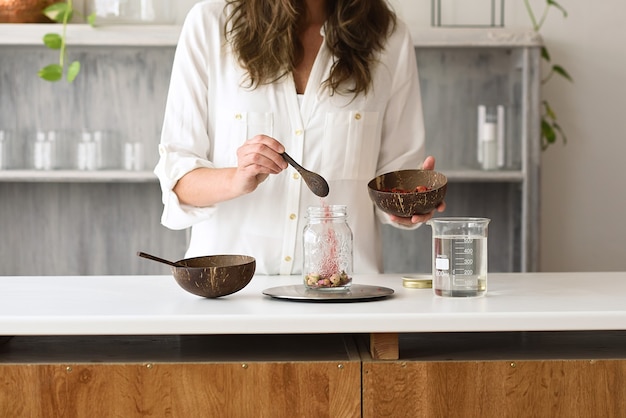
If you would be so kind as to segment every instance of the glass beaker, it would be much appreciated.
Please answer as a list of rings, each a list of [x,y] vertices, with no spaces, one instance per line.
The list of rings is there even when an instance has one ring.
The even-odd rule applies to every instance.
[[[491,219],[472,217],[441,217],[431,219],[426,223],[432,227],[433,237],[432,261],[433,289],[435,295],[446,297],[470,297],[483,296],[487,291],[487,276],[488,266],[487,239],[488,225]]]
[[[328,205],[330,206],[310,207],[306,210],[308,221],[303,231],[303,253],[304,257],[303,274],[304,286],[310,289],[329,291],[347,290],[352,283],[353,251],[353,237],[352,232],[347,222],[347,210],[345,205]]]

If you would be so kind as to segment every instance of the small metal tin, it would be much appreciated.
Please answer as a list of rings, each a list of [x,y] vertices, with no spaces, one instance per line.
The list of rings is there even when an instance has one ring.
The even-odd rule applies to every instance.
[[[405,275],[402,277],[403,283],[403,287],[407,288],[420,289],[432,288],[432,277],[429,275]]]

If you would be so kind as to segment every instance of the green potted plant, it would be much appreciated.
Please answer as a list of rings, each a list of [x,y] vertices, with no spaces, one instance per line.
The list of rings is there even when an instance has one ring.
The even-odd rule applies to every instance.
[[[67,26],[76,11],[71,0],[54,3],[44,9],[43,14],[53,21],[63,24],[61,34],[55,33],[48,33],[44,35],[43,41],[44,45],[51,49],[59,51],[59,59],[57,63],[47,65],[39,70],[38,74],[43,80],[54,82],[61,80],[65,73],[66,81],[71,82],[76,78],[80,71],[81,66],[79,61],[73,61],[67,64],[66,38]],[[93,27],[95,23],[95,14],[93,13],[86,17],[88,23]]]
[[[543,151],[551,145],[555,143],[560,136],[565,144],[567,140],[566,134],[558,122],[556,114],[554,110],[547,100],[543,99],[541,105],[541,144]],[[547,0],[540,18],[537,18],[530,4],[530,0],[524,0],[525,7],[531,20],[533,31],[539,33],[544,23],[551,8],[555,8],[561,11],[564,17],[567,17],[567,12],[560,4],[553,0]],[[546,83],[555,75],[561,76],[571,82],[574,82],[569,73],[560,65],[552,63],[550,54],[545,44],[541,51],[542,58],[549,66],[548,74],[541,80],[542,85]]]

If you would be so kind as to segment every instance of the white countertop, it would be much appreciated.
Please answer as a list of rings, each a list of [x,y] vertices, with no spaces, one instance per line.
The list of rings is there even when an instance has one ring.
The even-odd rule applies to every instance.
[[[394,296],[386,299],[364,302],[337,303],[289,301],[271,298],[262,294],[265,288],[301,283],[300,276],[256,276],[246,288],[235,294],[216,299],[204,299],[188,293],[181,289],[171,276],[86,276],[0,277],[0,335],[137,335],[358,333],[460,332],[499,331],[626,330],[626,272],[603,273],[490,273],[487,296],[480,298],[442,298],[434,296],[431,289],[408,289],[403,287],[401,275],[354,276],[354,284],[387,286],[395,290]]]

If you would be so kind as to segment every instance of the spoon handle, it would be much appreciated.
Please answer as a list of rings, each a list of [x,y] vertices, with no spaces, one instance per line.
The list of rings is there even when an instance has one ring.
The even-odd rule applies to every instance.
[[[307,171],[294,160],[285,152],[284,152],[281,154],[284,159],[301,174],[302,174],[303,171]]]
[[[145,253],[140,251],[141,252],[137,252],[137,255],[141,257],[145,258],[165,264],[166,264],[173,267],[180,267],[182,266],[178,264],[161,258],[156,256]]]

